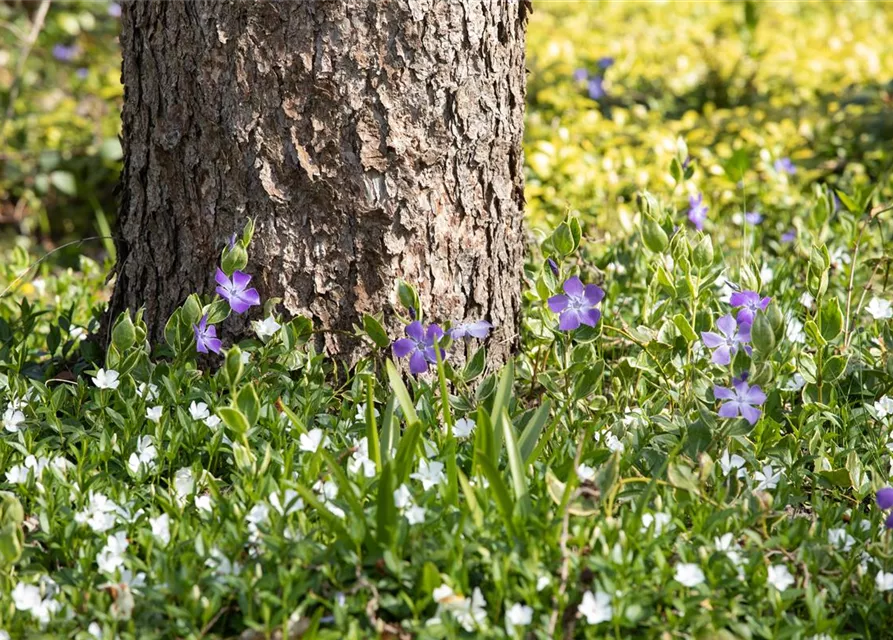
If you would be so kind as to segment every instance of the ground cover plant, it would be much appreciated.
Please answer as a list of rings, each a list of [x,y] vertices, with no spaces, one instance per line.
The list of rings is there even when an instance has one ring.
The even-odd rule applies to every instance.
[[[530,36],[530,104],[527,147],[531,240],[520,351],[503,369],[484,370],[489,323],[454,324],[424,315],[412,283],[394,282],[394,305],[364,319],[356,330],[369,355],[350,371],[313,350],[314,325],[303,319],[286,319],[251,286],[251,220],[209,269],[217,288],[194,292],[170,318],[162,345],[149,345],[139,312],[117,318],[107,352],[92,341],[107,294],[105,256],[89,252],[63,267],[25,235],[3,250],[0,289],[0,637],[145,638],[420,637],[884,638],[893,626],[893,403],[890,148],[882,143],[891,123],[882,78],[893,70],[893,55],[881,46],[891,27],[885,5],[692,4],[670,12],[639,4],[556,3],[536,8]],[[232,316],[250,314],[253,334],[236,343],[218,338]],[[384,316],[401,318],[405,333],[387,335]]]

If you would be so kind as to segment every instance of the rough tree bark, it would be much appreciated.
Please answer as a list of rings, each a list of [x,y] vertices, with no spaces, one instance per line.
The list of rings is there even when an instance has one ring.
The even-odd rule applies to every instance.
[[[318,327],[349,330],[362,314],[389,310],[397,277],[417,286],[427,318],[440,320],[489,319],[497,328],[491,344],[492,362],[502,361],[516,343],[523,255],[523,210],[522,141],[525,77],[526,0],[241,0],[243,1],[125,2],[122,19],[123,77],[125,88],[123,139],[125,155],[117,245],[119,260],[109,314],[144,306],[152,337],[160,340],[165,320],[190,292],[213,293],[213,272],[223,246],[250,215],[257,223],[248,269],[263,297],[280,296],[287,313],[309,315]],[[331,353],[352,359],[357,345],[336,334],[326,334],[324,347]]]

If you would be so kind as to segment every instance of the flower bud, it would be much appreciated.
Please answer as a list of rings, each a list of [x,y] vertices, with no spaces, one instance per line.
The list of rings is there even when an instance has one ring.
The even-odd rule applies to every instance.
[[[709,235],[705,235],[698,243],[695,247],[693,253],[693,260],[696,266],[700,268],[705,268],[709,266],[713,263],[714,255],[714,251],[711,238]]]
[[[642,227],[642,234],[645,245],[652,251],[656,253],[660,253],[664,251],[668,245],[669,240],[666,233],[657,222],[650,218],[645,217]]]
[[[136,331],[133,323],[131,319],[129,311],[124,311],[119,317],[112,330],[112,342],[117,349],[122,353],[133,346],[136,341]]]

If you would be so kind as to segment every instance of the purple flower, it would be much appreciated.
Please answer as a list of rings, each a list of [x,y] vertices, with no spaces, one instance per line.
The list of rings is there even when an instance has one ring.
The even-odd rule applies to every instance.
[[[718,413],[721,417],[727,418],[744,417],[753,427],[759,419],[762,412],[758,407],[766,401],[766,396],[759,386],[750,386],[743,380],[733,380],[733,388],[714,386],[713,392],[716,399],[726,401],[721,406]]]
[[[76,76],[80,79],[86,79],[88,75],[88,69],[83,67],[76,69]]]
[[[577,68],[573,74],[573,79],[578,82],[582,82],[588,80],[588,71],[584,68]]]
[[[449,331],[450,336],[454,339],[459,339],[467,337],[482,339],[486,338],[493,326],[490,322],[482,320],[473,322],[458,324]]]
[[[793,242],[796,238],[797,234],[795,229],[791,229],[782,234],[781,239],[782,242],[787,243]]]
[[[880,509],[885,510],[893,508],[893,487],[885,487],[877,491],[876,500]]]
[[[222,344],[220,339],[217,338],[215,325],[207,325],[207,315],[203,316],[198,325],[193,325],[195,335],[197,351],[201,353],[207,353],[209,352],[220,353]]]
[[[706,220],[708,208],[704,203],[702,194],[698,193],[697,196],[689,196],[689,207],[688,218],[697,230],[702,231],[704,223]]]
[[[112,17],[116,17],[116,18],[121,16],[121,6],[118,2],[114,2],[109,5],[108,10],[108,15]]]
[[[547,261],[550,269],[555,276],[558,276],[560,273],[559,267],[555,260],[550,257]]]
[[[747,212],[744,214],[744,218],[747,223],[753,225],[758,225],[762,222],[764,218],[762,214],[758,212]]]
[[[600,76],[596,76],[589,79],[588,86],[588,96],[593,100],[599,100],[605,97],[606,93],[603,86],[603,80]]]
[[[767,296],[761,298],[758,293],[751,291],[733,292],[730,297],[730,303],[732,307],[743,307],[738,311],[737,319],[740,324],[752,324],[755,316],[757,312],[765,310],[770,302],[771,298]]]
[[[610,56],[600,57],[597,63],[602,70],[606,70],[613,66],[615,62],[614,58]]]
[[[559,314],[559,329],[567,331],[577,329],[582,323],[593,328],[598,322],[602,313],[595,307],[604,297],[604,292],[600,287],[591,284],[584,286],[579,277],[568,278],[563,285],[564,294],[555,295],[548,299],[548,306],[552,312]]]
[[[79,50],[76,45],[70,45],[56,44],[51,51],[54,58],[60,61],[67,62],[72,61],[77,55]]]
[[[750,341],[750,324],[738,324],[730,313],[717,320],[716,325],[721,334],[707,331],[701,333],[702,339],[705,345],[714,351],[711,359],[713,363],[724,366],[730,364],[732,358],[737,352],[741,345],[749,355],[751,351],[750,347],[745,344]]]
[[[684,160],[682,164],[682,167],[683,171],[687,169],[690,165],[692,161],[692,158],[689,154]]]
[[[796,173],[796,169],[790,158],[786,157],[777,159],[774,163],[774,168],[776,172],[780,173],[784,173],[789,175],[793,175]]]
[[[426,331],[420,321],[414,321],[405,327],[405,332],[408,337],[396,340],[393,344],[392,349],[395,356],[401,358],[409,356],[409,364],[410,372],[414,375],[426,372],[430,365],[436,365],[437,357],[434,347],[435,340],[442,338],[444,333],[438,325],[430,324]],[[446,356],[442,348],[440,352],[442,360]]]
[[[231,281],[222,270],[218,267],[215,278],[217,283],[216,292],[230,303],[231,309],[238,314],[245,313],[251,306],[260,305],[260,298],[256,288],[247,288],[252,276],[238,270],[234,272]]]

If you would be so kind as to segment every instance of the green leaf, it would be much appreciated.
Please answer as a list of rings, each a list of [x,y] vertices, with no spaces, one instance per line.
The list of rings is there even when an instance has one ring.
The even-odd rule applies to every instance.
[[[467,362],[462,375],[464,381],[469,382],[483,373],[485,365],[486,351],[485,347],[481,347],[475,351],[475,352],[471,359]]]
[[[379,435],[376,423],[374,400],[374,379],[370,376],[367,382],[367,391],[365,413],[365,420],[367,441],[369,457],[375,462],[377,471],[382,472],[382,461],[381,457]]]
[[[862,209],[857,201],[844,192],[838,189],[834,189],[835,192],[839,200],[850,213],[855,214],[861,213]]]
[[[839,379],[845,372],[847,364],[847,357],[840,355],[835,355],[826,360],[822,369],[822,377],[824,382],[833,382]]]
[[[843,322],[843,316],[837,297],[832,295],[823,305],[820,313],[821,329],[821,335],[827,342],[831,342],[839,336],[842,330]]]
[[[363,323],[363,328],[366,333],[379,348],[387,348],[391,342],[389,337],[386,331],[380,322],[374,317],[368,314],[364,314],[362,319]]]
[[[676,314],[673,318],[673,322],[674,324],[688,343],[694,343],[697,339],[697,335],[686,317],[681,314]]]
[[[65,171],[53,171],[50,175],[50,182],[56,189],[69,196],[75,196],[77,193],[77,187],[75,178],[72,173]]]
[[[398,298],[405,308],[408,310],[420,311],[420,304],[418,295],[414,288],[409,284],[402,280],[398,280],[397,287]]]
[[[490,458],[495,463],[498,458],[502,448],[502,438],[503,434],[498,422],[503,410],[508,407],[511,397],[514,379],[514,365],[512,360],[509,360],[502,370],[490,414],[490,423],[493,428],[493,448],[490,452]]]
[[[484,515],[479,505],[473,488],[470,484],[467,478],[461,469],[457,469],[458,480],[474,524],[478,527],[483,527],[484,521]]]
[[[227,382],[231,389],[235,388],[242,376],[244,369],[241,350],[237,345],[233,345],[226,353],[225,358],[224,372]]]
[[[565,256],[573,253],[575,247],[573,235],[570,228],[566,222],[561,222],[556,228],[551,237],[552,245],[559,253]]]
[[[402,410],[408,425],[412,425],[419,422],[417,414],[415,410],[414,404],[393,362],[389,358],[386,362],[386,368],[391,388]]]
[[[217,410],[218,414],[223,421],[230,429],[237,438],[241,439],[243,435],[247,433],[250,428],[249,422],[239,409],[231,407],[222,407]]]
[[[207,315],[207,323],[213,325],[221,322],[229,317],[231,309],[227,300],[223,299],[218,299],[202,308],[202,316]]]
[[[519,440],[519,448],[522,459],[525,464],[530,464],[535,461],[532,455],[535,450],[537,442],[545,425],[548,420],[551,407],[550,399],[545,399],[544,403],[535,413],[528,423]]]
[[[768,317],[765,313],[760,312],[755,315],[751,329],[752,345],[763,355],[769,355],[775,348],[776,344],[775,335]]]
[[[339,538],[345,541],[349,541],[352,537],[345,527],[342,520],[334,514],[319,500],[314,492],[308,488],[300,484],[296,484],[295,488],[306,504],[314,508],[321,519],[325,521],[327,524]]]
[[[516,533],[513,519],[514,507],[513,503],[500,473],[489,459],[485,457],[481,457],[478,461],[480,467],[489,484],[487,490],[492,496],[503,519],[506,529],[514,536]]]
[[[253,384],[249,383],[239,391],[236,397],[236,405],[244,416],[250,426],[254,426],[257,422],[260,412],[260,400]]]
[[[376,531],[379,544],[384,547],[389,547],[393,541],[398,522],[398,517],[393,495],[394,491],[393,472],[392,463],[388,463],[384,467],[379,478],[376,516]]]
[[[400,442],[395,458],[395,466],[396,486],[405,483],[408,479],[413,467],[416,449],[421,433],[421,423],[415,421],[406,430]]]
[[[515,432],[506,410],[504,409],[501,417],[502,429],[505,442],[514,493],[521,515],[526,518],[530,510],[527,481],[525,471],[526,466],[519,450]]]

